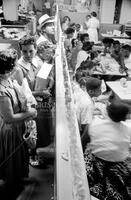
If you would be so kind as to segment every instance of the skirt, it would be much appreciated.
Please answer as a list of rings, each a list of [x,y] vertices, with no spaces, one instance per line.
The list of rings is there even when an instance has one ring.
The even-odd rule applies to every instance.
[[[26,144],[23,139],[24,128],[24,124],[22,121],[21,123],[9,124],[3,124],[3,125],[0,131],[0,179],[3,179],[7,185],[17,185],[23,178],[28,177],[29,169],[29,160],[28,149]]]
[[[131,158],[129,158],[123,162],[111,162],[103,160],[99,158],[92,154],[90,149],[86,148],[88,149],[85,150],[84,157],[86,167],[86,171],[91,195],[101,200],[127,200],[131,199]]]

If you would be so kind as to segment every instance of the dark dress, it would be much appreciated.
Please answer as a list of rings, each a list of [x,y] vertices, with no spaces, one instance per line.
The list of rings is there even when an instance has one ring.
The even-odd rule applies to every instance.
[[[17,185],[22,178],[27,177],[28,177],[29,168],[28,167],[28,149],[24,141],[22,136],[25,130],[24,121],[20,121],[16,123],[8,123],[4,121],[4,117],[0,116],[0,179],[3,179],[6,183],[8,185]],[[19,100],[18,99],[15,90],[13,86],[12,81],[9,82],[5,81],[0,81],[0,98],[6,96],[11,99],[12,106],[14,113],[18,113],[21,112]]]

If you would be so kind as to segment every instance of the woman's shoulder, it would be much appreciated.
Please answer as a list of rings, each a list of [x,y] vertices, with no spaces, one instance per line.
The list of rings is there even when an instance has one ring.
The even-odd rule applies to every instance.
[[[10,96],[10,94],[8,90],[8,88],[1,84],[0,85],[0,97]]]

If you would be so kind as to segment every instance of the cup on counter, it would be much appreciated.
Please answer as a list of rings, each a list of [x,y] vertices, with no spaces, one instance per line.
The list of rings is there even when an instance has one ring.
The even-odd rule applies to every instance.
[[[121,78],[120,81],[120,85],[123,87],[127,87],[127,79],[125,78]]]

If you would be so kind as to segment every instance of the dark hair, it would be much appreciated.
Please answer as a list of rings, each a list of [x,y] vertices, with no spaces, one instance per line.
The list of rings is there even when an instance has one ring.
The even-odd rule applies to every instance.
[[[89,38],[89,34],[87,33],[83,33],[85,34],[80,34],[80,40],[83,44],[83,42],[86,36],[87,37]]]
[[[62,20],[62,23],[65,23],[67,19],[70,21],[71,21],[70,17],[68,16],[64,16]]]
[[[75,45],[75,41],[78,42],[78,39],[77,38],[73,38],[71,41],[72,46],[74,49]]]
[[[81,79],[80,77],[79,83],[80,87],[83,86],[85,86],[86,88],[87,77],[82,77]]]
[[[83,45],[82,49],[86,51],[88,51],[92,50],[92,44],[88,41],[86,42],[84,42]]]
[[[91,77],[90,76],[87,80],[86,85],[87,92],[89,90],[95,90],[101,87],[101,80],[97,78]]]
[[[115,45],[119,44],[120,46],[120,42],[118,40],[114,40],[113,43],[113,45]]]
[[[76,83],[77,81],[79,84],[79,80],[83,77],[86,77],[87,75],[87,73],[82,71],[83,70],[77,70],[75,74]]]
[[[128,113],[129,113],[130,108],[129,107],[126,103],[120,102],[114,102],[107,106],[107,111],[108,115],[112,120],[112,121],[116,122],[125,121]]]
[[[127,51],[131,52],[131,46],[127,44],[125,45],[123,45],[122,48],[124,50],[129,50]]]
[[[66,34],[69,34],[74,33],[74,29],[69,27],[69,29],[68,27],[65,31]]]
[[[89,60],[87,60],[83,61],[80,65],[80,68],[84,70],[89,69],[90,70],[94,67],[94,63],[93,62]]]
[[[0,51],[0,74],[3,75],[10,72],[11,71],[12,71],[15,65],[17,58],[17,51],[14,49],[6,49],[8,50]]]
[[[95,13],[94,11],[90,14],[94,17],[97,17],[96,11]]]
[[[72,28],[77,25],[73,22],[73,23],[70,24],[69,27]]]
[[[107,44],[111,45],[114,41],[112,38],[105,38],[102,40],[103,44]]]
[[[82,26],[78,23],[77,22],[76,27],[80,27],[79,28]]]
[[[30,45],[34,45],[35,49],[36,47],[36,38],[35,37],[30,35],[28,35],[24,36],[23,38],[21,38],[19,42],[20,50],[22,50],[22,46]]]

